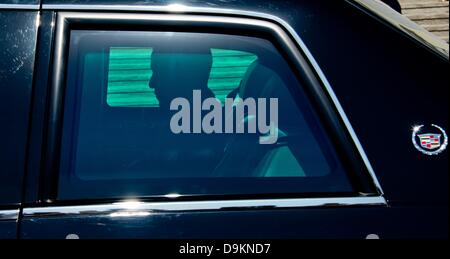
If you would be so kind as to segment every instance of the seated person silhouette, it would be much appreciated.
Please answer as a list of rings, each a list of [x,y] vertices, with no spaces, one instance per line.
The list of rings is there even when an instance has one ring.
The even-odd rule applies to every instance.
[[[166,177],[179,177],[185,175],[202,177],[211,172],[220,157],[221,148],[216,140],[217,136],[205,134],[176,134],[171,131],[170,124],[171,117],[179,110],[171,111],[170,106],[171,101],[179,97],[185,98],[189,101],[191,108],[190,124],[192,133],[192,121],[193,90],[201,90],[202,101],[207,98],[214,97],[213,93],[208,87],[208,82],[212,64],[212,56],[209,48],[205,49],[193,47],[182,46],[172,47],[169,43],[162,47],[154,48],[152,55],[151,66],[153,74],[149,83],[150,88],[154,89],[156,97],[159,101],[160,121],[155,132],[158,136],[156,137],[155,144],[158,151],[155,158],[161,170],[167,174]],[[188,167],[192,172],[185,172]]]
[[[207,86],[212,64],[212,57],[209,49],[187,49],[185,48],[180,51],[169,48],[167,49],[155,49],[152,54],[151,66],[153,73],[149,86],[155,90],[155,94],[159,102],[161,110],[165,110],[169,111],[170,103],[173,99],[180,97],[188,99],[192,106],[192,100],[193,90],[201,90],[203,100],[210,97],[214,97],[213,93]]]

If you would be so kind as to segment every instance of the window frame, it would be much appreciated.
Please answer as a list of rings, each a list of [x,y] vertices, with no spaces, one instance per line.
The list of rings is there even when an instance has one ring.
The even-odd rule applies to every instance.
[[[299,80],[305,84],[309,94],[307,99],[312,99],[314,111],[319,109],[320,121],[328,121],[325,126],[328,136],[338,152],[344,152],[348,164],[352,166],[355,180],[362,185],[358,187],[359,195],[353,197],[316,197],[322,201],[316,204],[326,204],[326,199],[345,199],[347,205],[352,205],[351,198],[359,205],[367,197],[367,204],[378,205],[386,205],[383,193],[367,158],[350,124],[323,74],[309,52],[300,39],[287,24],[280,20],[272,17],[254,13],[244,13],[225,14],[219,12],[217,16],[213,16],[211,12],[204,12],[184,14],[174,13],[109,13],[60,12],[57,16],[54,56],[49,95],[46,144],[43,150],[45,158],[41,177],[46,180],[41,182],[39,198],[42,203],[67,205],[70,201],[56,201],[57,194],[62,131],[62,117],[64,109],[64,94],[66,85],[65,76],[67,72],[66,61],[68,57],[68,49],[70,30],[76,28],[81,28],[91,30],[108,27],[113,30],[128,28],[151,30],[155,28],[177,28],[177,31],[200,32],[209,29],[217,33],[223,32],[232,34],[236,34],[236,30],[244,30],[253,32],[259,37],[258,33],[264,33],[272,35],[277,42],[271,41],[279,50],[283,50],[286,59]],[[300,197],[286,197],[280,195],[281,200],[308,201],[311,197],[304,199]],[[235,200],[240,198],[234,195],[229,197],[220,197],[221,200]],[[102,200],[98,203],[109,202]],[[88,203],[94,202],[90,199]]]

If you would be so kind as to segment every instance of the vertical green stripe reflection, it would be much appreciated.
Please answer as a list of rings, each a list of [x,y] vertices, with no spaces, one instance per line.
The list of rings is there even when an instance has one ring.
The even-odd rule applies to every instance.
[[[107,99],[107,105],[114,107],[157,107],[159,104],[154,93],[154,90],[149,87],[149,82],[152,74],[151,67],[151,58],[152,48],[120,48],[110,47],[108,76]]]
[[[257,56],[247,52],[233,50],[215,49],[211,49],[211,53],[213,58],[213,63],[208,83],[208,87],[212,90],[218,100],[219,99],[223,104],[227,95],[233,90],[239,87],[240,83],[247,71],[249,66],[257,59]]]

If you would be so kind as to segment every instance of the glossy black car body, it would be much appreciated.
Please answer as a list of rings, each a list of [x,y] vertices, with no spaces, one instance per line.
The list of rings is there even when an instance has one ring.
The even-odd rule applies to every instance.
[[[151,201],[141,206],[147,214],[124,217],[111,217],[111,213],[123,211],[117,200],[70,204],[55,201],[54,190],[56,183],[55,154],[59,153],[57,133],[61,126],[54,110],[62,105],[58,91],[53,86],[58,79],[53,68],[63,56],[55,55],[58,21],[62,13],[116,13],[120,14],[181,13],[168,7],[173,1],[134,1],[80,0],[67,2],[59,0],[29,0],[19,4],[4,0],[0,5],[0,86],[1,134],[3,143],[0,147],[1,176],[0,187],[0,238],[64,238],[71,234],[85,238],[364,238],[371,233],[383,238],[448,238],[448,151],[436,156],[426,156],[418,152],[411,143],[411,129],[414,125],[435,123],[448,130],[448,45],[439,41],[387,8],[372,1],[190,1],[175,2],[189,6],[182,13],[197,15],[210,14],[227,17],[249,17],[266,14],[257,18],[277,23],[291,35],[296,34],[309,52],[302,53],[310,60],[308,66],[321,68],[313,77],[327,79],[354,130],[379,182],[375,203],[329,204],[326,199],[316,202],[305,199],[296,205],[303,198],[288,197],[279,204],[279,199],[270,200],[260,205],[258,200],[240,200],[239,206],[225,197],[217,201],[188,200],[184,199]],[[216,202],[214,206],[208,207],[209,202]]]

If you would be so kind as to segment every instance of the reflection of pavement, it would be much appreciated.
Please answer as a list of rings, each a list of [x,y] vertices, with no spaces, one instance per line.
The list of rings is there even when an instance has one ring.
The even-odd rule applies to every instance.
[[[410,19],[447,42],[449,42],[449,0],[399,0],[402,7],[403,14]]]

